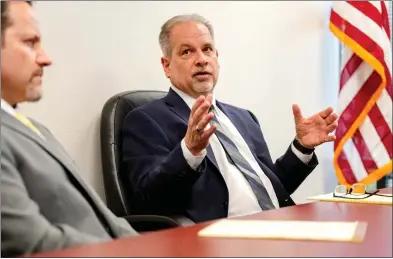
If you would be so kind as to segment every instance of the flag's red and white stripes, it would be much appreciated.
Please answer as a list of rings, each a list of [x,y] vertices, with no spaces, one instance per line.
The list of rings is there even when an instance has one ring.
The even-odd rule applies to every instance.
[[[386,5],[385,1],[333,1],[330,19],[330,30],[341,42],[343,46],[342,61],[338,107],[339,118],[334,147],[334,164],[338,179],[341,184],[350,185],[356,183],[363,183],[368,184],[373,183],[392,171],[392,66],[391,68],[392,58],[389,23]]]

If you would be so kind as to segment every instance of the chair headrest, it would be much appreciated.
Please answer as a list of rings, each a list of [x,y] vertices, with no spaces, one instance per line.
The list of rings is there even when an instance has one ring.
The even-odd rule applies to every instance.
[[[101,126],[114,127],[115,134],[111,134],[108,138],[113,144],[118,145],[119,141],[121,142],[121,137],[120,135],[123,122],[124,119],[127,114],[134,109],[151,101],[162,98],[168,93],[164,91],[144,90],[146,91],[128,91],[117,94],[113,96],[106,102],[102,111],[102,115],[101,119],[103,123]],[[105,129],[100,129],[108,133],[114,132],[109,128]]]

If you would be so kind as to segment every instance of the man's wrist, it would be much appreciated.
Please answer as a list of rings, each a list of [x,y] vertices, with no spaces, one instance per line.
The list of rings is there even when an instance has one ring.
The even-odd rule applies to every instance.
[[[296,137],[293,142],[294,147],[299,151],[304,154],[307,154],[308,155],[313,153],[315,149],[316,148],[312,148],[304,147]]]
[[[203,155],[203,150],[202,150],[198,152],[197,152],[188,146],[186,142],[185,141],[185,145],[188,150],[192,155],[197,157]]]
[[[188,164],[193,170],[197,170],[198,167],[202,162],[207,153],[206,149],[202,150],[200,155],[196,156],[191,153],[186,144],[184,138],[181,142],[181,146],[184,158],[185,158]]]

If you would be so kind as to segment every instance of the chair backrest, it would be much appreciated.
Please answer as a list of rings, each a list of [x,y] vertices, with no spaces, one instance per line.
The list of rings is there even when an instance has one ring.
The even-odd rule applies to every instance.
[[[103,172],[103,176],[106,199],[107,206],[114,214],[120,217],[132,214],[131,213],[129,191],[125,190],[124,185],[125,178],[121,174],[122,161],[121,152],[122,126],[124,118],[129,112],[138,107],[151,101],[164,97],[168,93],[163,91],[128,91],[117,94],[111,97],[104,105],[101,115],[100,135],[101,145],[101,157]]]

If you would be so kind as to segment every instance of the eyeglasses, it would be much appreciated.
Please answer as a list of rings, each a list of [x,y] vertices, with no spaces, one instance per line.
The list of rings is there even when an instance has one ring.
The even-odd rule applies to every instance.
[[[349,189],[344,185],[340,185],[336,186],[333,196],[334,197],[349,199],[364,199],[374,195],[388,197],[392,197],[392,195],[388,194],[378,194],[379,190],[376,190],[372,192],[367,192],[366,185],[364,184],[353,184]]]

